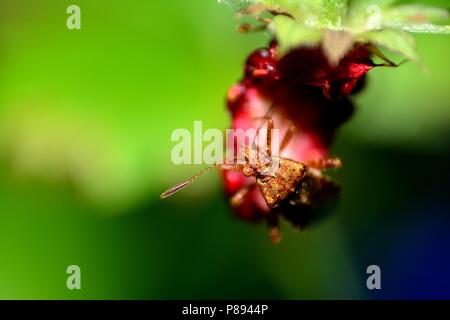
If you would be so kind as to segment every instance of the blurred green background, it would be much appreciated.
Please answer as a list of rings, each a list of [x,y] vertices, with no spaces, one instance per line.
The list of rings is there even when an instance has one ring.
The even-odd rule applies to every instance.
[[[231,8],[211,0],[143,1],[1,1],[0,5],[0,299],[81,299],[258,298],[291,299],[320,298],[378,298],[365,287],[366,267],[370,264],[381,264],[385,297],[403,297],[409,292],[450,295],[450,282],[442,287],[408,286],[408,280],[435,273],[437,267],[447,266],[450,241],[445,246],[440,238],[428,245],[429,235],[449,235],[448,166],[450,156],[449,61],[450,37],[429,35],[417,37],[418,49],[428,70],[409,62],[398,68],[379,68],[371,71],[365,91],[354,98],[357,106],[354,117],[341,130],[332,151],[344,160],[345,168],[336,174],[343,185],[343,193],[334,215],[301,234],[283,223],[283,242],[277,246],[270,244],[265,224],[251,225],[236,219],[226,204],[218,174],[209,175],[186,191],[166,201],[159,201],[160,192],[201,168],[197,166],[174,166],[170,159],[172,131],[177,128],[193,129],[193,120],[203,120],[203,128],[226,128],[230,123],[224,102],[227,88],[241,77],[243,60],[250,51],[267,43],[269,36],[264,34],[242,35],[235,31],[237,23]],[[65,269],[72,264],[80,265],[82,274],[82,290],[67,290]],[[81,6],[82,29],[70,31],[66,28],[66,7],[72,4]],[[420,262],[420,252],[424,252],[423,267],[407,265],[409,255],[401,256],[413,246],[412,262]],[[447,5],[446,0],[423,3]],[[424,286],[432,281],[425,277]]]

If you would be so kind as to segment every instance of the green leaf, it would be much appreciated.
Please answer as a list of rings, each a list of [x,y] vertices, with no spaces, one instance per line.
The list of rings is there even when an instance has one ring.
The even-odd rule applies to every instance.
[[[391,4],[395,2],[397,0],[350,0],[348,6],[349,7],[348,12],[349,15],[365,15],[367,12],[367,8],[374,5],[379,7],[381,9],[388,8]]]
[[[341,26],[346,12],[346,8],[347,0],[222,0],[219,2],[225,2],[230,4],[238,10],[249,9],[258,9],[255,11],[264,11],[264,9],[275,12],[278,11],[288,14],[293,17],[299,22],[313,24],[323,27],[337,28]]]
[[[237,11],[244,10],[248,8],[253,8],[258,13],[265,10],[286,12],[294,16],[299,10],[301,6],[300,2],[296,1],[288,0],[218,0],[219,2],[223,2],[231,5]],[[309,0],[305,2],[310,2]],[[313,0],[311,1],[317,1]]]
[[[387,27],[393,28],[394,29],[401,30],[413,33],[424,33],[445,34],[450,34],[450,26],[446,25],[445,26],[433,24],[417,24],[395,23],[390,23],[385,25]]]
[[[387,9],[383,13],[383,21],[394,21],[412,23],[425,23],[434,22],[438,20],[444,20],[449,18],[449,13],[447,9],[437,8],[423,5],[415,4],[410,4],[408,5],[402,5]]]
[[[231,6],[235,11],[238,11],[248,6],[249,5],[249,1],[231,0],[217,0],[219,4],[224,3]]]
[[[320,17],[319,18],[319,22],[321,27],[325,27],[331,29],[338,30],[342,29],[347,11],[347,0],[323,0]]]
[[[307,27],[299,23],[288,17],[281,15],[274,17],[270,27],[276,36],[278,41],[281,54],[285,53],[289,50],[293,48],[297,47],[301,45],[314,45],[321,41],[322,37],[322,34],[320,30]]]
[[[375,29],[379,29],[381,26],[381,19],[385,10],[396,0],[354,0],[349,2],[346,20],[346,25],[351,32],[356,33],[362,32]]]
[[[430,22],[440,21],[444,21],[449,18],[449,14],[448,10],[421,5],[414,4],[410,5],[403,5],[392,8],[383,13],[382,22],[383,27],[393,28],[410,32],[421,33],[450,33],[450,26],[444,25],[433,24]]]
[[[282,54],[295,47],[306,45],[316,45],[321,42],[327,56],[331,63],[338,63],[347,50],[352,47],[353,42],[369,42],[374,45],[380,46],[400,54],[409,60],[419,60],[415,47],[415,43],[410,33],[439,33],[450,34],[450,26],[441,24],[449,18],[449,10],[414,4],[391,6],[396,0],[220,0],[233,4],[242,15],[253,15],[258,18],[265,12],[273,13],[272,21],[268,23],[268,27],[278,40]],[[264,21],[270,21],[266,15],[263,15]]]
[[[419,61],[419,57],[416,51],[415,41],[412,35],[406,32],[398,30],[388,29],[376,31],[369,31],[355,36],[355,40],[359,42],[368,43],[381,47],[396,53],[410,60]]]

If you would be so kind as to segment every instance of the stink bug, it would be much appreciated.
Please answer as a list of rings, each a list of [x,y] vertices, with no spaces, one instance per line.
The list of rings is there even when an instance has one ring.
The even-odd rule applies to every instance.
[[[239,190],[231,197],[231,206],[239,206],[242,202],[249,191],[257,185],[267,205],[271,211],[284,202],[289,201],[291,206],[310,203],[308,188],[312,184],[302,185],[302,181],[306,178],[314,181],[318,181],[321,169],[330,168],[336,168],[341,166],[340,160],[327,158],[315,161],[311,161],[306,164],[290,159],[272,155],[271,134],[274,126],[273,121],[270,117],[267,122],[266,147],[264,152],[260,152],[259,147],[255,149],[245,146],[243,153],[244,163],[235,165],[226,164],[225,162],[212,165],[201,171],[189,179],[169,189],[160,195],[162,199],[166,198],[183,189],[195,181],[201,176],[214,168],[220,168],[224,170],[241,170],[244,176],[249,177],[255,177],[255,182]],[[269,222],[272,226],[270,232],[271,239],[275,243],[280,241],[280,235],[278,224]],[[290,127],[280,143],[280,152],[287,146],[293,134],[294,127]]]
[[[307,171],[306,165],[293,160],[272,155],[271,140],[271,133],[273,129],[273,120],[269,119],[267,123],[267,141],[266,152],[260,152],[258,147],[256,151],[246,145],[243,152],[244,164],[229,165],[224,162],[213,165],[203,170],[189,179],[169,189],[162,194],[161,198],[166,198],[183,189],[196,180],[202,175],[214,168],[220,168],[226,170],[241,170],[246,177],[254,176],[256,184],[259,188],[269,208],[273,208],[295,191],[298,185],[305,175]],[[231,200],[232,204],[236,205],[245,195],[249,188],[239,191]],[[282,150],[290,139],[291,134],[289,131],[282,140],[281,148]]]

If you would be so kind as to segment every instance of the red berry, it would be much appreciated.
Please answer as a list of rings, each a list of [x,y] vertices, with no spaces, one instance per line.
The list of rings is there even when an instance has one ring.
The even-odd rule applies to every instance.
[[[370,59],[370,51],[363,46],[357,46],[346,55],[336,67],[331,66],[320,48],[299,48],[288,53],[280,59],[277,56],[277,44],[274,40],[268,48],[255,50],[246,60],[243,80],[230,88],[227,99],[228,107],[232,117],[232,129],[258,129],[264,121],[260,120],[271,110],[271,116],[282,137],[292,123],[295,127],[295,132],[287,148],[280,156],[301,162],[323,158],[327,156],[336,131],[352,114],[353,106],[347,97],[363,86],[365,73],[375,66]],[[264,219],[269,220],[281,214],[295,223],[311,215],[311,209],[294,202],[280,206],[278,210],[270,209],[257,187],[248,193],[240,204],[233,208],[239,217],[246,220]],[[223,171],[223,180],[227,194],[231,197],[254,181],[254,178],[248,178],[238,171]],[[311,194],[314,205],[318,205],[329,196],[337,194],[338,188],[333,184],[321,184],[316,181],[306,181],[305,187]]]
[[[245,65],[244,71],[246,76],[254,78],[264,78],[269,77],[274,79],[278,78],[277,71],[277,61],[275,55],[275,51],[270,49],[258,49],[251,54],[248,58]]]

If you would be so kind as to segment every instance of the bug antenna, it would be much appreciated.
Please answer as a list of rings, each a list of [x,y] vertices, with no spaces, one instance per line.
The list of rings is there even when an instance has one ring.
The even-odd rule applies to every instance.
[[[171,196],[177,192],[183,189],[196,180],[201,176],[208,172],[219,165],[215,164],[208,167],[204,169],[187,180],[183,182],[178,184],[162,193],[160,197],[162,199],[164,199]]]
[[[178,184],[167,190],[160,195],[160,198],[163,199],[167,198],[171,196],[177,192],[185,188],[189,185],[195,181],[201,176],[209,172],[211,169],[222,166],[227,163],[230,159],[236,159],[236,156],[233,157],[225,160],[219,163],[211,165],[196,174],[187,180]]]

